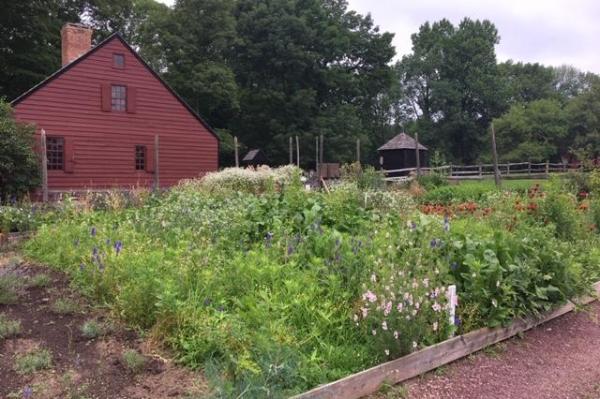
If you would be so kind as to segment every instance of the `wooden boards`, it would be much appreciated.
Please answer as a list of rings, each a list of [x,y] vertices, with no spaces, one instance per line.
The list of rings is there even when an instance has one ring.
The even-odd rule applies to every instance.
[[[357,399],[377,391],[382,384],[395,384],[409,379],[461,358],[553,319],[565,314],[576,308],[575,303],[570,302],[541,316],[517,320],[506,327],[492,328],[484,328],[456,337],[426,348],[403,357],[371,368],[344,378],[318,387],[294,397],[294,399],[317,399],[334,398]],[[578,304],[586,304],[600,297],[600,282],[593,285],[596,297],[584,297],[574,302]]]

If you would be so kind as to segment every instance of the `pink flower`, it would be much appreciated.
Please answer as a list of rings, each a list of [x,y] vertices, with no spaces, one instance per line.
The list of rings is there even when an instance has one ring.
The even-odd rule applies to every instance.
[[[436,312],[438,312],[442,309],[441,305],[436,302],[432,305],[432,309]]]
[[[363,319],[364,317],[365,319],[368,315],[368,308],[366,308],[362,307],[361,310]]]
[[[390,301],[386,303],[384,310],[384,315],[387,316],[389,315],[392,309],[392,302]]]
[[[401,302],[397,304],[397,309],[399,313],[400,311],[400,314],[403,310],[403,302],[402,304]]]
[[[363,300],[366,300],[372,303],[376,301],[377,300],[377,296],[372,292],[369,289],[367,292],[363,294]]]

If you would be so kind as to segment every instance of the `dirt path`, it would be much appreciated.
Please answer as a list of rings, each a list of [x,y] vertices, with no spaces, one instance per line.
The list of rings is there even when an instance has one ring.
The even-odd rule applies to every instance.
[[[206,384],[201,375],[177,366],[166,355],[139,338],[136,334],[116,324],[102,312],[89,306],[83,299],[70,289],[65,276],[41,267],[24,263],[14,256],[0,253],[0,398],[65,398],[69,399],[170,398],[200,398],[206,396]],[[91,320],[95,323],[84,333],[82,326]],[[15,322],[20,328],[14,328]]]
[[[401,386],[392,388],[390,392],[374,395],[375,398],[446,399],[529,399],[600,399],[600,304],[597,300],[581,311],[568,314],[526,332],[522,338],[514,338],[410,381]]]

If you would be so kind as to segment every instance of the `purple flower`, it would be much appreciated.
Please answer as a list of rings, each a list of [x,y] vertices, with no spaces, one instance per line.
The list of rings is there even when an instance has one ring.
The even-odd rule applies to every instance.
[[[432,248],[436,248],[437,244],[437,240],[436,239],[432,239],[430,243],[430,247]]]
[[[410,227],[411,231],[415,231],[417,227],[417,224],[413,221],[410,222]]]
[[[120,240],[116,240],[114,244],[114,248],[118,256],[121,251],[123,246],[121,241]]]
[[[454,319],[454,323],[457,327],[461,325],[461,321],[459,317],[457,316],[455,316]]]
[[[94,245],[92,252],[92,256],[94,257],[98,257],[98,248],[95,246]]]
[[[291,245],[292,244],[288,245],[287,251],[287,255],[289,256],[293,254],[294,250],[293,246]]]
[[[106,239],[106,244],[107,246],[111,244],[111,240],[109,239],[110,238]]]
[[[447,232],[450,230],[450,225],[448,215],[445,215],[444,218],[444,231]]]
[[[29,386],[26,386],[23,390],[23,397],[24,399],[28,399],[32,398],[33,393],[33,389]]]
[[[92,227],[91,230],[91,236],[95,237],[97,232],[96,228],[94,227]]]
[[[203,300],[203,305],[205,306],[209,306],[212,302],[213,301],[209,298],[205,298],[204,302]]]

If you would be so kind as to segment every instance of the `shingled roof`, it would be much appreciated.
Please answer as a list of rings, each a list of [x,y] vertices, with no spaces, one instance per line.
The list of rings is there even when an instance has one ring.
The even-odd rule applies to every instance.
[[[252,149],[246,154],[242,160],[243,161],[252,161],[256,158],[260,151],[259,149]]]
[[[414,138],[410,136],[405,133],[401,133],[396,136],[380,147],[379,146],[378,151],[385,150],[410,149],[415,149],[416,142]],[[419,150],[428,150],[426,147],[419,143],[418,145]]]

